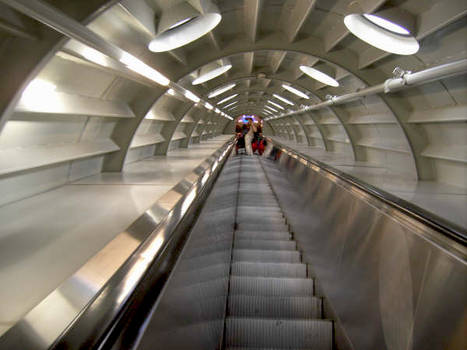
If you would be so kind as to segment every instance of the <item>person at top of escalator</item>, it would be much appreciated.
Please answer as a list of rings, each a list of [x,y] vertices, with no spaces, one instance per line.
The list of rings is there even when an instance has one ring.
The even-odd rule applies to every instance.
[[[253,122],[253,121],[250,117],[248,120],[247,128],[248,126],[248,131],[245,136],[245,145],[246,153],[249,155],[253,155],[252,143],[254,138],[254,133],[257,132],[257,128]]]
[[[238,149],[241,148],[245,148],[245,141],[244,137],[248,131],[248,127],[240,121],[239,120],[236,124],[235,132],[236,138],[236,147],[235,145],[236,154],[238,154]]]
[[[262,131],[262,127],[259,123],[256,127],[256,131],[254,131],[254,135],[252,143],[252,149],[254,154],[257,150],[259,155],[262,155],[264,151],[265,145],[266,143],[263,137]]]

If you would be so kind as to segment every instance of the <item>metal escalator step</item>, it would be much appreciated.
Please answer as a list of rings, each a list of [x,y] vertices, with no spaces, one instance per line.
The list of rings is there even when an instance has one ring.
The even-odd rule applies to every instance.
[[[238,229],[241,230],[260,230],[269,231],[267,230],[276,231],[288,231],[289,229],[288,225],[284,224],[272,223],[253,223],[255,222],[241,223],[242,222],[238,223]]]
[[[226,341],[227,347],[235,347],[281,348],[292,348],[322,350],[332,350],[332,322],[327,320],[282,320],[260,319],[229,317],[226,321]]]
[[[275,296],[280,297],[309,296],[313,296],[313,280],[309,279],[295,278],[282,278],[260,277],[231,276],[230,283],[230,296],[235,295]]]
[[[232,264],[232,269],[231,271],[232,275],[240,276],[261,277],[278,277],[301,278],[306,278],[306,264],[296,263],[293,264],[289,263],[265,263],[243,262],[237,262]]]
[[[235,249],[249,249],[272,250],[296,250],[296,242],[289,240],[270,240],[248,239],[236,239],[234,245]]]
[[[284,224],[286,223],[285,218],[281,215],[277,213],[271,214],[266,214],[268,213],[263,214],[257,213],[253,215],[254,214],[247,214],[241,213],[243,214],[237,214],[237,216],[236,221],[246,223],[250,222],[255,223],[262,223],[266,224],[270,223],[279,224]]]
[[[236,239],[241,239],[245,238],[250,239],[275,240],[286,240],[290,239],[290,233],[287,231],[260,231],[238,230],[240,231],[236,231],[235,235]]]
[[[281,212],[281,210],[278,205],[277,208],[271,207],[259,208],[254,206],[242,205],[239,204],[237,208],[238,212],[249,212],[258,210],[259,211],[266,212],[264,211],[273,212]]]
[[[229,271],[229,264],[226,263],[222,264],[218,264],[190,271],[180,271],[173,275],[171,282],[171,286],[178,287],[188,286],[188,285],[206,282],[212,280],[219,279],[228,275]]]
[[[269,263],[267,262],[278,263],[284,262],[287,263],[300,263],[300,253],[297,251],[265,250],[245,249],[233,249],[233,261],[236,262],[243,261]]]
[[[233,317],[264,318],[287,319],[320,319],[322,314],[321,311],[321,299],[316,297],[279,297],[249,296],[241,295],[233,296],[229,296],[229,315]]]

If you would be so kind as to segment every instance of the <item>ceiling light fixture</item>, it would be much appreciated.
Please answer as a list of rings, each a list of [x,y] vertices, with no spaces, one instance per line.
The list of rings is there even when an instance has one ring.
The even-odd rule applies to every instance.
[[[161,85],[166,86],[170,83],[170,80],[166,77],[151,67],[147,65],[143,62],[130,54],[125,52],[119,60],[124,64],[131,70],[151,80],[152,80]]]
[[[217,105],[223,104],[224,103],[236,97],[237,95],[238,97],[238,94],[235,94],[231,95],[218,102]]]
[[[311,67],[303,65],[299,67],[301,71],[310,77],[324,84],[335,87],[339,86],[339,82],[333,78],[326,74],[318,70]]]
[[[294,103],[287,99],[279,95],[275,94],[273,94],[273,98],[274,97],[280,100],[285,103],[290,105],[294,105]]]
[[[212,110],[214,107],[210,104],[206,102],[205,105],[205,106],[208,110]]]
[[[419,42],[411,35],[409,30],[398,24],[378,16],[369,14],[349,14],[344,19],[344,23],[348,30],[358,38],[375,47],[384,51],[401,55],[408,55],[415,54],[419,49]]]
[[[193,79],[192,85],[198,85],[204,83],[217,77],[221,75],[226,72],[232,68],[232,64],[228,64],[226,65],[222,65],[210,70],[206,72],[201,71],[200,76],[194,80]]]
[[[282,110],[284,110],[286,109],[282,106],[270,100],[267,101],[267,102]]]
[[[267,105],[263,108],[268,108],[266,109],[270,110],[274,112],[278,112],[279,111]]]
[[[153,52],[163,52],[172,50],[185,45],[198,39],[212,30],[219,24],[222,18],[218,8],[210,1],[201,1],[197,2],[202,8],[199,10],[187,2],[180,2],[163,11],[158,26],[158,33],[155,39],[150,42],[148,46],[149,50]]]
[[[237,85],[234,83],[231,84],[229,84],[213,91],[208,95],[208,98],[212,98],[217,96],[231,89]]]
[[[299,90],[294,88],[291,86],[284,84],[283,83],[282,87],[292,93],[300,97],[305,99],[309,99],[309,96]]]
[[[167,89],[167,93],[172,96],[175,96],[175,92],[171,87],[168,91]]]
[[[194,102],[195,103],[196,103],[200,102],[200,98],[190,91],[188,90],[186,90],[184,95],[185,95],[186,98]]]
[[[238,100],[236,101],[235,101],[229,104],[224,106],[223,108],[227,108],[234,105],[235,104],[239,102]]]

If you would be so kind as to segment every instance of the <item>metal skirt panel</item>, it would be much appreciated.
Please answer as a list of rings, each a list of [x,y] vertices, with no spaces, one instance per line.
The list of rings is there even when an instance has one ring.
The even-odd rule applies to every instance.
[[[271,164],[268,174],[289,221],[299,248],[303,254],[304,261],[312,265],[323,292],[328,299],[338,321],[355,349],[467,349],[462,325],[466,318],[467,272],[464,248],[440,236],[430,228],[369,196],[316,167],[309,166],[293,155],[283,152],[277,160],[281,171]]]

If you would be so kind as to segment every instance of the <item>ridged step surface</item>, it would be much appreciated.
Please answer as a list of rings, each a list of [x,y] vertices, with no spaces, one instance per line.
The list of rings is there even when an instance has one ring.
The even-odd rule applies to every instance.
[[[306,278],[306,265],[299,263],[294,264],[288,263],[265,263],[243,262],[237,262],[232,264],[231,274],[237,276],[262,277],[274,277],[278,278],[282,277],[295,278]]]
[[[229,317],[226,322],[226,341],[227,347],[268,348],[291,348],[321,350],[332,350],[332,322],[324,320],[278,320],[262,319],[240,318],[231,318]]]
[[[242,249],[233,249],[233,262],[241,261],[260,262],[266,263],[270,262],[275,263],[279,263],[283,262],[288,263],[300,263],[300,253],[294,250],[288,251],[266,250]]]
[[[236,231],[235,236],[236,239],[250,239],[273,240],[286,240],[290,239],[290,233],[287,231],[266,231],[268,232],[263,231],[247,230],[242,231],[238,230],[240,231]]]
[[[289,240],[270,240],[248,239],[236,239],[234,245],[235,249],[248,249],[271,250],[296,250],[296,242]]]
[[[288,227],[286,224],[264,223],[258,223],[250,222],[248,223],[238,223],[238,229],[241,230],[255,230],[262,231],[260,230],[267,231],[288,231]]]
[[[315,319],[321,317],[321,299],[314,297],[264,297],[239,295],[229,297],[229,315],[233,317],[263,318],[286,319]]]
[[[254,277],[235,276],[231,276],[230,283],[230,295],[239,295],[272,296],[284,297],[305,296],[311,297],[313,294],[313,280],[309,279],[291,278]]]

